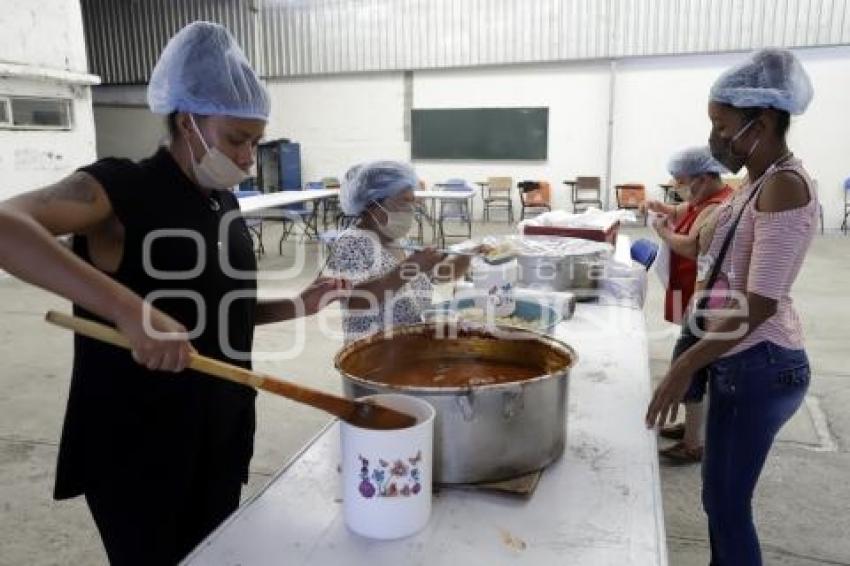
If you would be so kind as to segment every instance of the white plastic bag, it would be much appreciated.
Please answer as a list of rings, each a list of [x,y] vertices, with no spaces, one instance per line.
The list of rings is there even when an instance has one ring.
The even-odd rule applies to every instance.
[[[667,289],[669,285],[670,270],[671,254],[671,250],[668,244],[662,240],[657,253],[655,261],[652,268],[658,277],[663,287]]]

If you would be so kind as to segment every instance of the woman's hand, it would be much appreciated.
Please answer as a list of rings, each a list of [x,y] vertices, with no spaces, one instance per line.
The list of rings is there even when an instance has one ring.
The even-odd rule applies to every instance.
[[[116,321],[117,328],[129,341],[133,359],[138,363],[153,371],[180,372],[188,366],[191,354],[196,351],[189,341],[187,332],[184,326],[158,309],[142,302],[123,311]]]
[[[412,254],[406,259],[404,263],[411,263],[417,265],[420,271],[425,273],[429,273],[433,270],[435,266],[446,258],[446,254],[438,253],[434,247],[430,246]]]
[[[669,213],[669,207],[665,204],[661,202],[654,200],[650,200],[648,201],[642,202],[639,206],[641,213],[652,212],[665,215]]]
[[[298,300],[300,300],[303,306],[305,315],[309,316],[315,314],[335,301],[343,297],[352,287],[350,282],[343,279],[323,277],[318,277],[305,289],[299,295]]]
[[[466,274],[470,267],[473,255],[456,255],[450,259],[450,264],[452,267],[452,273],[453,279],[458,279]],[[495,247],[485,244],[481,244],[467,251],[471,254],[473,254],[484,258],[495,250]]]
[[[655,390],[645,417],[646,426],[651,429],[657,425],[662,426],[669,421],[674,422],[677,416],[679,405],[687,392],[693,374],[689,371],[681,369],[681,365],[674,363],[662,381]]]
[[[666,217],[659,217],[652,221],[652,227],[658,234],[661,238],[666,240],[673,232]]]

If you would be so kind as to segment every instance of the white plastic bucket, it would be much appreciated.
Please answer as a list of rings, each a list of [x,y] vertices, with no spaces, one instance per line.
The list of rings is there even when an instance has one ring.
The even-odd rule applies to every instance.
[[[409,428],[393,430],[364,429],[342,421],[340,430],[342,458],[341,475],[343,483],[343,509],[345,522],[350,530],[362,536],[375,539],[395,539],[409,536],[424,528],[430,516],[432,500],[433,449],[434,408],[427,402],[414,397],[397,394],[380,394],[362,398],[371,400],[381,405],[397,409],[416,417],[417,423]]]

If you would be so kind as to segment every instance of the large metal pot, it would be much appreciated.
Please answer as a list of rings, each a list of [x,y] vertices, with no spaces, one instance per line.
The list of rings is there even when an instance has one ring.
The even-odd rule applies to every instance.
[[[597,288],[604,273],[604,265],[605,257],[603,253],[593,253],[589,254],[556,256],[521,256],[517,257],[518,267],[518,286],[553,291],[591,291]]]
[[[475,483],[512,478],[543,468],[563,454],[566,439],[568,376],[578,357],[571,348],[557,340],[537,333],[502,329],[491,332],[481,329],[460,328],[442,323],[426,323],[393,329],[391,336],[380,333],[349,344],[336,355],[335,364],[342,375],[346,393],[353,397],[386,392],[400,392],[421,398],[432,404],[437,412],[434,437],[435,481],[439,483]],[[519,360],[534,360],[540,367],[540,376],[518,382],[458,387],[432,387],[400,385],[375,381],[366,377],[378,364],[387,367],[407,367],[393,364],[425,364],[428,360],[446,362],[465,359],[488,360],[504,363]]]

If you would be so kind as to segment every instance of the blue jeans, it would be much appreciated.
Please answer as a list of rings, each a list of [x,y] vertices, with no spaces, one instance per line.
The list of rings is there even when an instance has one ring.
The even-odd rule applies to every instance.
[[[768,342],[763,342],[732,356],[715,361],[708,368],[710,393],[703,467],[703,505],[708,518],[711,552],[711,566],[760,566],[762,562],[758,539],[752,516],[751,500],[766,458],[777,433],[801,405],[810,381],[810,365],[804,350],[790,350]]]

